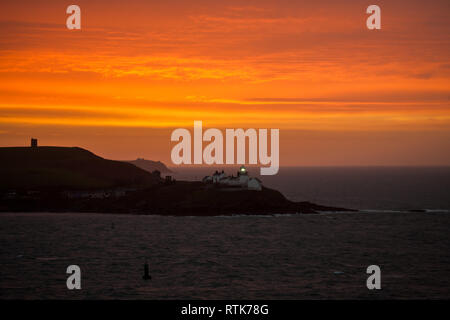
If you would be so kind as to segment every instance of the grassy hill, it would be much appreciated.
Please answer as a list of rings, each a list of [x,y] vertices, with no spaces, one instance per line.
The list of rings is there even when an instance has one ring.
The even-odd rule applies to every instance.
[[[156,183],[157,179],[148,172],[129,163],[104,159],[84,149],[75,147],[0,147],[0,190],[17,189],[29,190],[34,189],[93,189],[126,186],[148,186]]]

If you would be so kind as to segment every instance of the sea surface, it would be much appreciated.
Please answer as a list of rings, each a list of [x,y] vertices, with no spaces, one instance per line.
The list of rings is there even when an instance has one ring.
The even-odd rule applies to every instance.
[[[450,298],[450,215],[449,210],[450,168],[281,168],[279,177],[263,177],[263,183],[281,191],[293,201],[309,200],[322,204],[364,209],[360,212],[307,215],[188,217],[178,217],[69,213],[0,213],[0,299],[387,299],[423,299]],[[68,290],[66,286],[66,270],[69,265],[78,265],[81,269],[81,290]],[[368,276],[366,270],[369,265],[378,265],[381,269],[381,290],[367,290],[366,283]],[[142,280],[144,262],[148,262],[152,280]],[[203,172],[176,172],[177,176],[193,177]],[[420,212],[409,212],[414,209],[428,209]]]

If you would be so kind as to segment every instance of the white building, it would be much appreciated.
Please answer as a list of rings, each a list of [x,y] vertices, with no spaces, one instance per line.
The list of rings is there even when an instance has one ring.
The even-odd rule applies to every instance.
[[[224,186],[235,187],[243,189],[262,191],[262,182],[257,178],[253,178],[248,176],[248,172],[244,166],[241,166],[238,172],[236,177],[234,176],[225,176],[224,171],[216,171],[212,176],[208,176],[204,177],[202,181],[205,183],[210,183],[222,185]]]

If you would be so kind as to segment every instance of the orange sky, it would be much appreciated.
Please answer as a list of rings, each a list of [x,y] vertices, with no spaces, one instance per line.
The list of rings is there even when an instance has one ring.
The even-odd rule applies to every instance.
[[[67,1],[3,1],[0,6],[0,146],[25,145],[31,136],[39,138],[41,145],[82,146],[106,158],[121,159],[146,158],[170,162],[170,132],[177,127],[192,128],[193,120],[202,120],[205,127],[236,128],[280,128],[280,165],[450,165],[450,44],[449,1],[295,1],[174,1],[115,1],[111,0]],[[382,31],[368,31],[365,25],[366,6],[377,3],[382,9]],[[74,3],[81,7],[82,27],[80,31],[65,29],[66,7]]]

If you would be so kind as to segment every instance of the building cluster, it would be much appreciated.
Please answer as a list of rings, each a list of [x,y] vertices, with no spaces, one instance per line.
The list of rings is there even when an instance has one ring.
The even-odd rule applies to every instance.
[[[202,181],[205,183],[210,183],[215,184],[220,186],[237,188],[242,189],[262,191],[262,182],[257,178],[249,177],[248,173],[245,167],[242,165],[237,173],[237,176],[226,176],[223,170],[221,172],[217,171],[211,176],[205,176]]]

